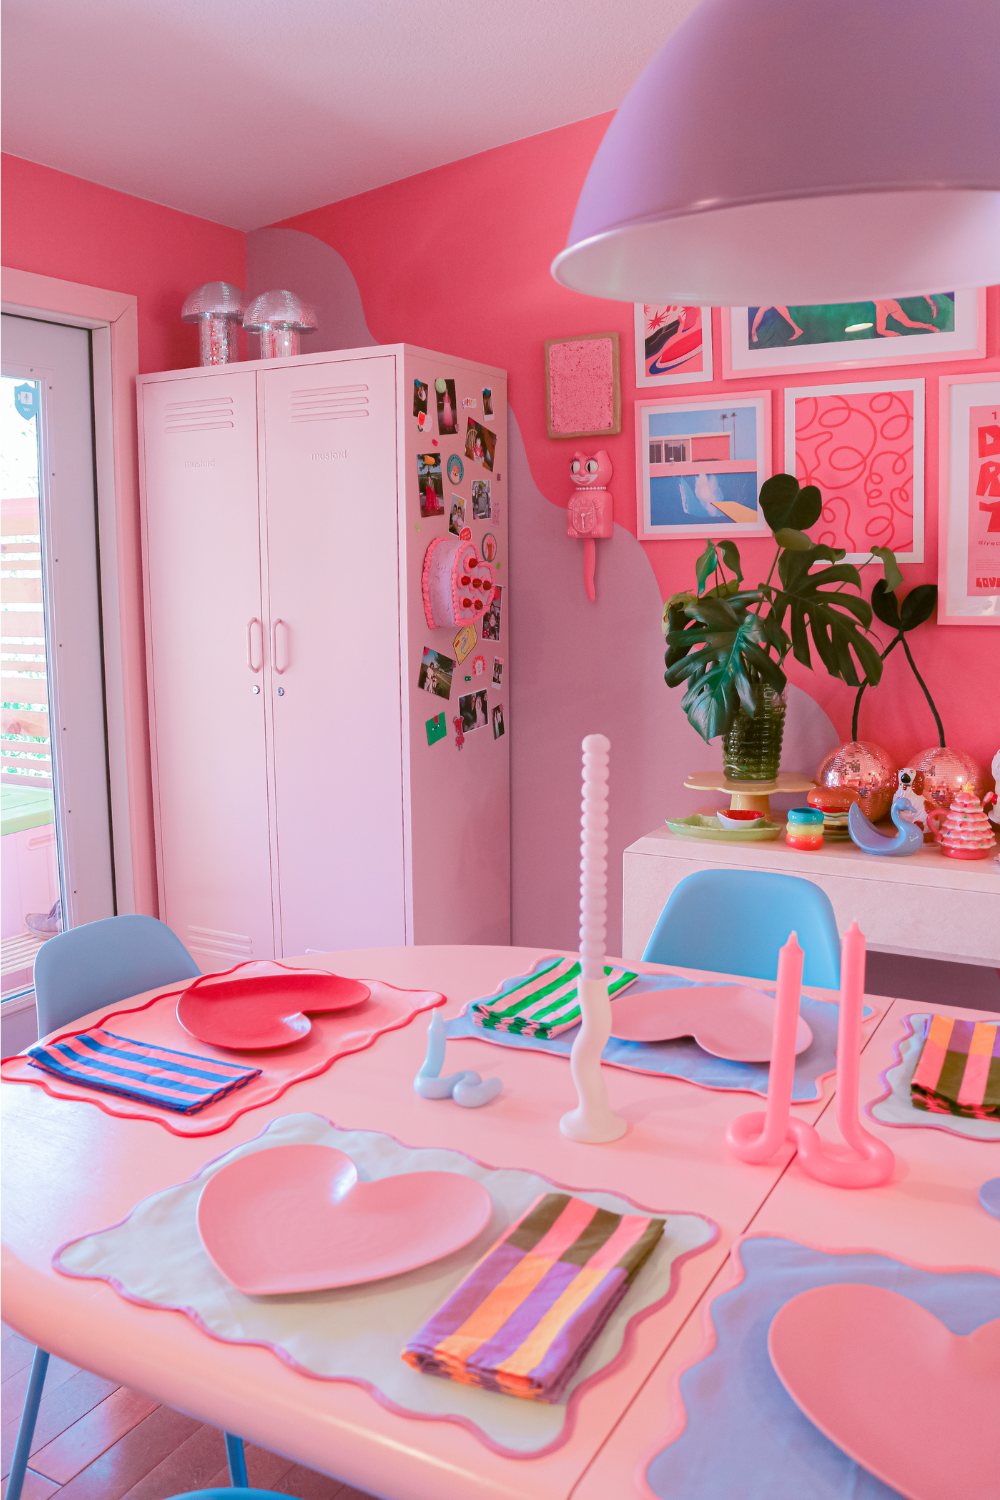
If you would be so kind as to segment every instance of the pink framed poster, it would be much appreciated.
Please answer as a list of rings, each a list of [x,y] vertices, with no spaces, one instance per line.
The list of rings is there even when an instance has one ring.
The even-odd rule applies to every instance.
[[[637,399],[635,403],[638,538],[646,540],[712,536],[769,535],[758,501],[761,486],[771,473],[771,391],[755,391],[722,397],[712,394]]]
[[[874,546],[890,547],[900,563],[924,561],[924,381],[919,379],[785,388],[785,468],[804,484],[818,485],[824,499],[821,519],[809,532],[815,541],[846,549],[848,561],[867,561]]]
[[[994,372],[992,379],[969,375],[941,377],[940,384],[939,591],[938,624],[1000,624],[1000,380]]]
[[[684,306],[669,304],[635,304],[634,308],[636,383],[638,388],[711,381],[713,377],[712,328],[711,306]]]
[[[722,378],[766,377],[818,371],[840,372],[872,365],[908,365],[936,361],[984,358],[986,353],[986,293],[984,288],[845,304],[722,308]]]

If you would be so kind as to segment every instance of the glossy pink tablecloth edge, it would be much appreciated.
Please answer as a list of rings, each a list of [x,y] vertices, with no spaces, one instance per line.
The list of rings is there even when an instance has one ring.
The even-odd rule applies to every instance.
[[[888,1082],[888,1073],[900,1064],[902,1046],[916,1033],[912,1023],[912,1016],[936,1013],[931,1006],[919,1006],[901,1019],[905,1030],[893,1040],[891,1060],[879,1075],[879,1084],[883,1091],[880,1095],[866,1102],[863,1107],[864,1114],[875,1123],[891,1129],[934,1129],[952,1136],[961,1135],[946,1124],[940,1122],[933,1111],[922,1112],[924,1117],[911,1122],[883,1120],[874,1115],[874,1108],[892,1097],[892,1089]],[[978,1140],[985,1144],[1000,1145],[1000,1136],[992,1139],[982,1137],[960,1136],[961,1139]],[[976,1018],[992,1017],[988,1024],[1000,1023],[1000,1014],[993,1017],[993,1013],[976,1012]],[[972,1019],[972,1015],[968,1015],[963,1019]],[[941,1120],[949,1118],[942,1115]]]
[[[391,1413],[412,1420],[446,1423],[466,1429],[485,1447],[507,1459],[522,1461],[543,1458],[565,1444],[574,1432],[577,1408],[585,1392],[610,1377],[627,1362],[634,1342],[634,1330],[650,1316],[662,1309],[676,1296],[682,1264],[708,1251],[720,1241],[720,1227],[706,1215],[691,1211],[648,1207],[625,1193],[608,1188],[639,1212],[657,1217],[681,1213],[701,1220],[714,1232],[702,1244],[676,1257],[672,1262],[669,1288],[661,1298],[635,1313],[627,1322],[621,1349],[609,1362],[574,1388],[567,1403],[565,1424],[558,1437],[543,1447],[526,1452],[507,1448],[491,1439],[467,1417],[437,1416],[399,1406],[368,1380],[346,1376],[322,1376],[300,1364],[279,1345],[267,1340],[229,1339],[207,1327],[195,1309],[185,1304],[154,1304],[129,1292],[115,1277],[87,1277],[63,1268],[59,1263],[63,1251],[91,1235],[73,1237],[59,1246],[50,1260],[54,1271],[72,1280],[102,1280],[112,1287],[120,1297],[134,1305],[160,1312],[182,1312],[204,1333],[224,1345],[251,1344],[268,1350],[298,1374],[330,1384],[348,1384],[358,1386]],[[160,1189],[135,1203],[123,1218],[92,1233],[101,1233],[123,1226],[147,1199],[170,1189]],[[592,1191],[558,1182],[536,1169],[535,1174],[557,1191],[572,1193]],[[193,1182],[211,1166],[235,1148],[228,1147],[174,1187]],[[488,1170],[497,1170],[496,1164],[483,1161],[465,1152],[456,1153]],[[405,1149],[418,1149],[388,1132],[380,1132]],[[319,1116],[335,1129],[349,1129],[324,1116]],[[260,1140],[268,1130],[267,1124],[250,1140]],[[407,1334],[401,1331],[401,1351]]]
[[[213,1115],[180,1115],[116,1095],[72,1085],[39,1069],[30,1075],[12,1076],[0,1072],[0,1082],[39,1087],[52,1098],[92,1105],[113,1118],[154,1123],[180,1138],[205,1138],[228,1129],[242,1115],[273,1104],[294,1085],[322,1075],[341,1058],[367,1050],[379,1037],[407,1026],[420,1015],[447,1004],[447,997],[439,991],[408,990],[374,978],[368,982],[416,997],[431,997],[430,1003],[418,1004],[393,1022],[371,1031],[359,1045],[341,1047],[312,1065],[279,1083],[265,1096],[242,1100],[242,1090],[236,1090],[225,1097],[233,1106],[224,1117]],[[62,1028],[41,1039],[47,1044],[82,1034],[115,1018],[148,1010],[159,1002],[183,993],[183,988],[167,987],[158,990],[140,1004],[97,1011],[66,1028]],[[0,1067],[23,1060],[23,1052],[0,1060]],[[254,1066],[258,1055],[251,1051],[247,1056],[247,1067]],[[350,1012],[324,1012],[332,1018]],[[220,1051],[240,1050],[216,1048]],[[181,1128],[181,1120],[189,1127]]]

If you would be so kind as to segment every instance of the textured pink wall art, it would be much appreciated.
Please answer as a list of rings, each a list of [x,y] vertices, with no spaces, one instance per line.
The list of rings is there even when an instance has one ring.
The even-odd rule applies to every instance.
[[[822,517],[810,533],[815,541],[846,549],[848,556],[867,557],[875,546],[888,546],[899,556],[909,559],[922,547],[923,453],[923,382],[900,382],[898,386],[838,386],[786,392],[786,466],[790,468],[794,454],[794,472],[802,485],[817,484],[823,495]]]
[[[555,438],[618,434],[621,429],[619,362],[619,334],[615,332],[573,339],[545,340],[548,416],[548,436]]]

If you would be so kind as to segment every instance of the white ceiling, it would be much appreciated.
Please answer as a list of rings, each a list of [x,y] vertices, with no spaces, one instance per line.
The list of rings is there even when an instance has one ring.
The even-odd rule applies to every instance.
[[[218,222],[248,230],[443,164],[616,108],[655,50],[696,7],[696,0],[396,0],[4,0],[2,140],[9,153]],[[479,212],[498,211],[485,179]]]

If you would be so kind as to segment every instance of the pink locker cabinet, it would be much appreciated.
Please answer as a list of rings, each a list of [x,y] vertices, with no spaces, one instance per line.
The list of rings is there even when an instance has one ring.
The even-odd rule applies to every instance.
[[[459,701],[472,686],[473,660],[458,664],[453,630],[427,628],[420,579],[427,543],[449,525],[447,516],[422,517],[417,477],[417,449],[463,459],[443,488],[464,498],[472,533],[485,537],[506,577],[506,383],[503,371],[397,345],[141,377],[139,384],[147,644],[161,914],[206,968],[224,968],[245,957],[410,942],[507,942],[509,938],[509,738],[489,723],[455,743]],[[507,710],[507,598],[496,626],[501,639],[476,645],[485,678],[474,685]],[[467,418],[482,417],[483,388],[492,390],[493,472],[464,456]],[[448,701],[419,687],[423,652],[430,646],[455,663]],[[413,369],[431,381],[429,417],[420,431],[414,412]],[[472,519],[472,484],[490,479],[493,514]],[[449,411],[441,431],[432,386],[435,379],[449,381]],[[504,657],[502,689],[492,687],[494,655]],[[448,734],[428,734],[427,722],[443,713]]]

